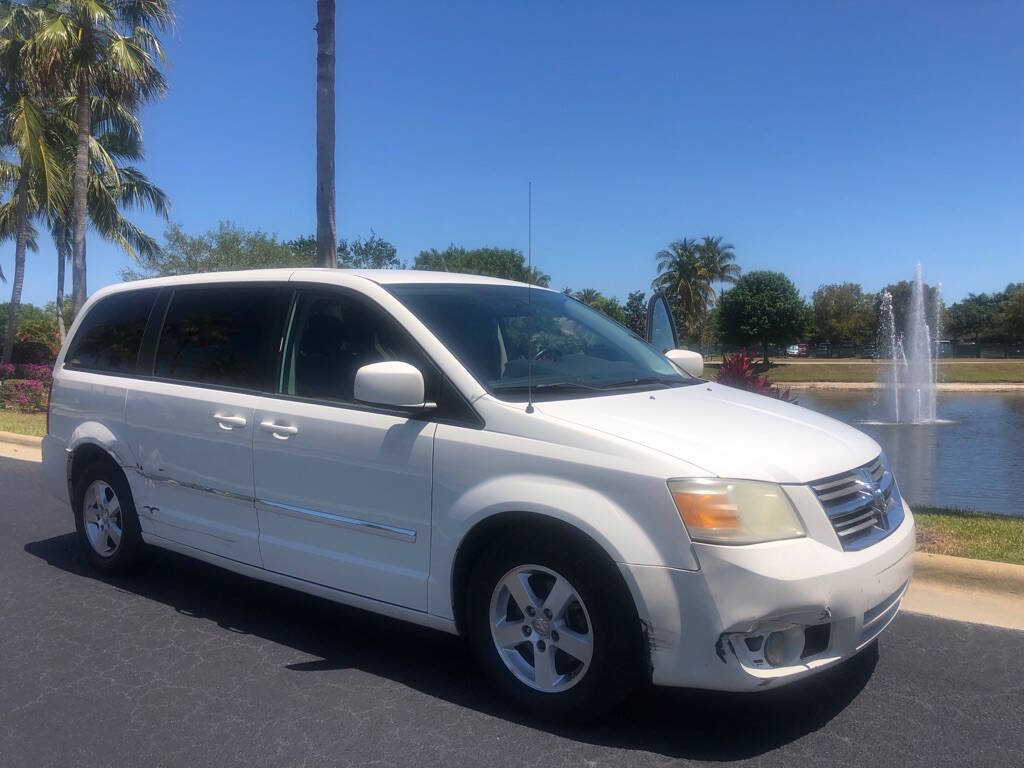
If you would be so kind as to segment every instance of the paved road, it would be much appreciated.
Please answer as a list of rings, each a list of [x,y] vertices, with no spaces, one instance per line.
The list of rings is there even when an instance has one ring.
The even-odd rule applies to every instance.
[[[567,729],[534,722],[506,709],[475,672],[460,641],[255,582],[170,554],[159,555],[147,576],[124,581],[96,579],[76,557],[70,513],[39,495],[40,464],[0,457],[0,766],[234,766],[366,765],[423,766],[657,766],[729,761],[762,766],[1024,766],[1024,634],[909,615],[901,616],[880,643],[879,652],[792,688],[749,696],[649,689],[600,723]]]

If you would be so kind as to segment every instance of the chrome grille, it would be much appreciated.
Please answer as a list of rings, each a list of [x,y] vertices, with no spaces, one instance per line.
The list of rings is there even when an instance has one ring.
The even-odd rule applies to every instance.
[[[895,480],[884,458],[882,454],[873,461],[850,471],[814,482],[811,487],[829,518],[844,550],[857,550],[862,549],[880,540],[897,528],[903,519],[903,508]]]

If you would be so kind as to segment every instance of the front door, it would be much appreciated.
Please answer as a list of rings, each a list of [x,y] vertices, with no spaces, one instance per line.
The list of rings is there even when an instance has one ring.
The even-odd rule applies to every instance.
[[[284,352],[277,396],[260,398],[255,408],[253,466],[262,558],[265,568],[333,588],[419,610],[425,610],[430,546],[431,480],[435,423],[362,405],[353,401],[354,372],[363,365],[386,360],[404,360],[423,370],[430,393],[429,371],[421,354],[405,333],[377,307],[358,295],[338,289],[300,289],[294,305]]]

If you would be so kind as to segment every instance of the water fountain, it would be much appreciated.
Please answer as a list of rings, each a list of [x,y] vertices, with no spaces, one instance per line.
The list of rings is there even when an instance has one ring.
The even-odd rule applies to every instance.
[[[889,359],[889,364],[881,369],[879,382],[882,387],[883,395],[880,399],[886,418],[894,423],[930,424],[936,422],[937,361],[935,357],[941,313],[941,301],[940,288],[935,291],[933,311],[936,346],[928,321],[928,302],[920,262],[916,268],[905,328],[901,334],[896,327],[891,294],[887,290],[881,299],[877,351],[879,359]]]

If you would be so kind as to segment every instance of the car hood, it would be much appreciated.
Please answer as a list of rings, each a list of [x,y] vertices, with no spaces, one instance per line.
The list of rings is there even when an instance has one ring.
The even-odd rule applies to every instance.
[[[613,435],[675,457],[716,476],[786,483],[805,483],[840,473],[870,462],[882,451],[873,439],[848,425],[811,410],[772,398],[704,381],[697,385],[668,389],[536,403],[537,410],[546,415]]]

